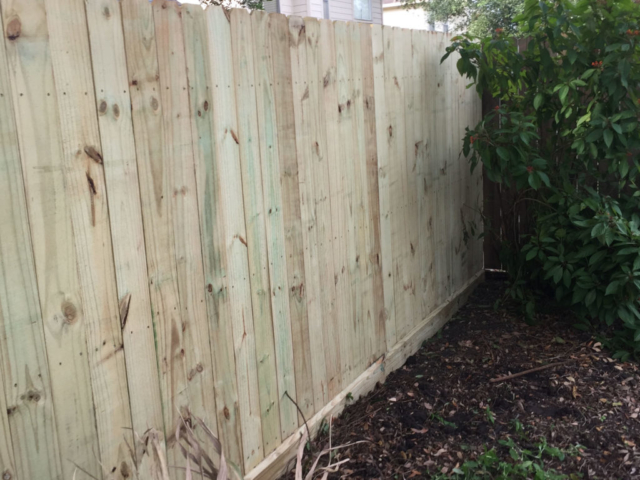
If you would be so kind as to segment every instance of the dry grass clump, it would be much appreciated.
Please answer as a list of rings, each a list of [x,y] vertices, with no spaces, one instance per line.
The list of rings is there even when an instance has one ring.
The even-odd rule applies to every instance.
[[[172,439],[167,448],[178,448],[185,460],[184,466],[172,466],[168,465],[163,435],[155,429],[148,430],[141,436],[136,433],[133,447],[129,446],[130,454],[134,461],[134,471],[126,474],[134,480],[173,480],[177,478],[187,480],[199,479],[204,480],[244,480],[239,467],[225,459],[221,443],[202,419],[188,412],[187,419],[183,415],[177,426]],[[331,429],[329,439],[329,446],[318,453],[308,472],[304,473],[305,455],[309,439],[308,430],[301,436],[296,458],[295,480],[325,480],[329,474],[337,472],[350,459],[344,459],[332,464],[333,451],[363,442],[355,442],[335,447],[331,447]],[[200,428],[207,443],[212,445],[203,445],[203,441],[195,435],[194,428]],[[327,455],[329,459],[327,465],[320,467],[320,460]],[[207,452],[214,451],[219,457],[215,462]],[[183,471],[177,475],[170,475],[170,470]],[[78,472],[89,473],[77,467],[73,480]],[[105,474],[105,478],[110,478],[110,474]],[[330,430],[332,422],[328,422]]]

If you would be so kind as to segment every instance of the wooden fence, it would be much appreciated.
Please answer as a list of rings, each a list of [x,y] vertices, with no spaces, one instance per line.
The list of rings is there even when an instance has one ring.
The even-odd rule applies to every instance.
[[[362,394],[402,362],[449,317],[482,274],[482,244],[468,230],[482,200],[482,178],[471,174],[460,152],[464,126],[478,122],[482,103],[457,75],[454,59],[439,65],[448,35],[218,8],[184,7],[162,0],[0,0],[3,43],[0,47],[0,473],[2,480],[131,478],[136,467],[131,450],[134,436],[153,428],[165,434],[169,466],[185,466],[172,435],[181,416],[198,415],[221,438],[227,458],[255,478],[274,478],[296,442],[302,421],[291,396],[314,429],[322,416],[339,411],[348,393]],[[184,471],[171,469],[172,478],[184,478]]]

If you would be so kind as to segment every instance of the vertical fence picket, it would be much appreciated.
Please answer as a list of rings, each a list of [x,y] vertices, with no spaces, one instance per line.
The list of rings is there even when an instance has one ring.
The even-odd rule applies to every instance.
[[[215,281],[223,284],[213,290],[215,295],[224,295],[227,312],[221,312],[218,321],[232,323],[238,387],[238,401],[243,448],[243,464],[247,471],[257,464],[263,457],[259,396],[250,290],[248,281],[249,270],[243,200],[237,117],[234,93],[235,81],[233,72],[230,24],[228,13],[221,7],[213,7],[206,10],[208,33],[208,44],[211,57],[210,69],[213,106],[213,134],[218,171],[217,212],[223,223],[223,244],[227,250],[224,277]]]
[[[295,404],[288,399],[285,393],[294,397],[296,390],[292,331],[289,319],[289,295],[287,287],[287,268],[285,256],[284,222],[280,176],[279,145],[278,141],[274,85],[276,81],[271,58],[269,15],[263,12],[255,11],[251,16],[254,39],[254,65],[257,88],[256,94],[261,162],[267,243],[269,263],[270,293],[272,309],[272,321],[274,332],[276,362],[278,385],[278,400],[280,412],[281,435],[284,440],[295,431],[298,424],[298,414]]]
[[[355,155],[354,136],[354,104],[352,96],[353,90],[351,56],[351,44],[349,36],[349,24],[342,22],[334,22],[336,61],[337,108],[338,112],[337,125],[338,156],[336,165],[332,169],[332,182],[336,189],[333,194],[340,209],[337,234],[340,241],[338,255],[336,288],[345,292],[346,308],[340,316],[342,374],[345,384],[351,383],[360,361],[361,352],[358,343],[362,337],[361,296],[361,284],[356,259],[357,255],[356,236],[355,183],[354,172]]]
[[[43,478],[47,475],[58,478],[62,476],[62,469],[47,357],[32,245],[16,124],[4,43],[0,48],[0,166],[0,271],[0,399],[0,475],[10,478]],[[13,11],[3,4],[4,20],[0,26],[1,39],[5,38],[7,20],[18,18],[6,15],[23,13]],[[38,451],[41,444],[44,452]]]
[[[292,16],[289,21],[293,100],[293,105],[295,120],[296,146],[300,192],[301,226],[302,244],[305,268],[305,299],[308,315],[312,378],[312,384],[314,399],[314,412],[328,401],[326,381],[325,348],[324,332],[322,326],[322,308],[320,282],[320,264],[317,234],[319,230],[316,215],[316,202],[313,171],[313,151],[315,147],[312,140],[316,134],[316,125],[312,113],[310,92],[311,82],[308,71],[307,46],[307,32],[303,18]]]
[[[402,69],[399,76],[404,97],[404,128],[405,154],[400,161],[404,160],[401,166],[404,177],[402,189],[406,236],[403,241],[399,254],[402,258],[403,267],[405,274],[404,287],[407,318],[407,328],[411,329],[421,320],[419,294],[419,262],[417,257],[418,239],[418,216],[416,182],[416,170],[419,150],[415,136],[415,132],[419,127],[416,123],[416,111],[418,107],[414,91],[414,61],[415,55],[411,30],[399,28],[396,32],[399,36],[401,44],[401,55]]]
[[[126,59],[119,2],[115,0],[85,3],[97,108],[110,219],[120,310],[125,356],[129,386],[134,430],[141,434],[151,427],[163,431],[162,411],[149,287],[147,280],[147,261],[143,228],[138,173],[132,122]]]
[[[324,105],[324,76],[322,62],[322,51],[325,40],[320,22],[313,17],[304,18],[306,40],[306,54],[308,74],[308,118],[311,126],[308,144],[309,153],[304,174],[304,181],[300,183],[307,188],[306,208],[314,213],[307,215],[313,219],[313,223],[308,225],[310,241],[315,243],[315,254],[317,258],[317,272],[312,269],[305,270],[307,275],[317,276],[317,290],[315,294],[320,308],[320,317],[316,319],[322,329],[324,364],[326,378],[323,395],[329,400],[339,393],[340,373],[339,339],[337,337],[337,313],[335,301],[336,296],[331,209],[331,190],[328,160],[328,143]]]
[[[157,403],[157,397],[145,397],[154,393],[143,391],[144,387],[131,393],[128,388],[117,284],[109,215],[104,167],[98,126],[91,59],[84,4],[83,0],[66,0],[62,2],[45,0],[51,50],[51,60],[59,107],[66,195],[69,199],[85,319],[86,341],[102,466],[114,478],[126,478],[134,468],[131,453],[126,445],[132,441],[132,428],[130,398],[140,396],[150,403],[148,410],[141,409],[140,414],[150,413],[152,419],[139,425],[156,426],[154,415],[160,411],[152,406]],[[126,302],[126,292],[122,292],[122,300]]]
[[[310,416],[315,410],[313,393],[308,314],[305,301],[304,266],[298,170],[296,155],[296,138],[290,51],[289,48],[290,36],[287,16],[272,13],[269,18],[271,53],[274,73],[278,75],[273,84],[278,137],[280,177],[283,219],[285,234],[285,253],[287,272],[287,289],[289,297],[290,317],[293,345],[296,391],[296,402],[306,417]],[[304,421],[299,417],[299,425]]]
[[[158,340],[160,374],[164,408],[164,418],[168,447],[168,458],[170,465],[185,466],[183,455],[172,445],[175,428],[192,414],[204,419],[213,432],[217,430],[215,410],[216,402],[210,397],[213,387],[211,346],[207,339],[210,333],[205,300],[205,286],[198,207],[198,197],[191,117],[195,114],[191,110],[184,35],[183,10],[176,2],[161,0],[153,3],[153,16],[158,77],[156,82],[150,85],[152,89],[157,87],[162,121],[162,183],[167,193],[161,200],[164,208],[154,213],[152,218],[171,233],[167,239],[154,238],[155,242],[169,241],[163,248],[155,251],[154,264],[159,269],[152,274],[156,279],[155,304],[162,313],[156,324]],[[161,294],[166,281],[172,305],[162,304]],[[204,440],[203,445],[213,455],[213,447]]]
[[[233,329],[230,319],[229,295],[225,275],[228,260],[227,241],[221,198],[224,181],[217,161],[216,142],[214,138],[213,110],[214,98],[211,58],[206,13],[198,6],[184,6],[182,17],[191,105],[192,135],[194,150],[202,249],[204,261],[205,299],[210,329],[210,342],[213,358],[213,371],[214,383],[213,398],[209,390],[209,402],[215,401],[218,433],[225,456],[234,464],[240,467],[243,463],[241,428],[240,424]]]
[[[263,194],[257,112],[256,92],[253,53],[253,38],[250,13],[243,9],[231,9],[230,14],[235,80],[235,95],[237,107],[238,132],[244,203],[244,212],[247,235],[246,240],[247,244],[255,337],[259,388],[260,392],[260,411],[264,449],[264,455],[271,453],[281,442],[280,421],[275,351],[271,310],[264,200]]]
[[[388,35],[385,28],[377,25],[372,25],[372,47],[375,107],[375,129],[377,153],[377,162],[379,201],[380,237],[384,308],[386,351],[390,350],[396,343],[397,333],[395,314],[395,271],[393,263],[392,225],[390,187],[390,160],[393,129],[387,109],[386,89],[387,85],[386,77],[387,73],[385,50],[385,39]]]
[[[386,346],[385,329],[384,298],[382,272],[379,187],[378,180],[378,153],[376,139],[376,115],[374,77],[374,65],[372,37],[372,27],[367,24],[358,24],[360,32],[362,105],[364,114],[364,134],[365,156],[362,167],[365,176],[366,202],[367,245],[366,258],[367,272],[370,277],[371,298],[370,311],[367,321],[371,323],[371,329],[372,337],[367,359],[368,365],[385,352]]]

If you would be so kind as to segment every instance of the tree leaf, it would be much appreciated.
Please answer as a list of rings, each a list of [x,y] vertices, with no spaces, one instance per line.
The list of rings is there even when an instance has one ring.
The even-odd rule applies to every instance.
[[[539,108],[542,104],[544,99],[544,95],[542,93],[538,93],[534,98],[533,104],[535,109],[538,110]]]

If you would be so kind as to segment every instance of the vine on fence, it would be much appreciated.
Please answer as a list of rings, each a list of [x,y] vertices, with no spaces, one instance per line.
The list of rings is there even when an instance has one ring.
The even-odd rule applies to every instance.
[[[579,320],[577,326],[584,329],[595,327],[604,332],[619,358],[640,357],[640,192],[637,184],[640,177],[640,129],[638,125],[640,114],[640,6],[630,0],[567,0],[547,1],[527,0],[524,13],[519,18],[521,28],[530,38],[527,46],[519,52],[514,41],[498,29],[492,37],[478,39],[468,35],[455,37],[442,61],[455,51],[459,53],[458,69],[480,93],[488,90],[501,104],[465,135],[464,153],[470,156],[472,170],[481,162],[488,178],[516,190],[518,202],[525,202],[533,220],[531,234],[507,236],[501,246],[501,259],[511,277],[510,296],[522,304],[531,319],[538,305],[551,299],[558,306],[571,308]]]

